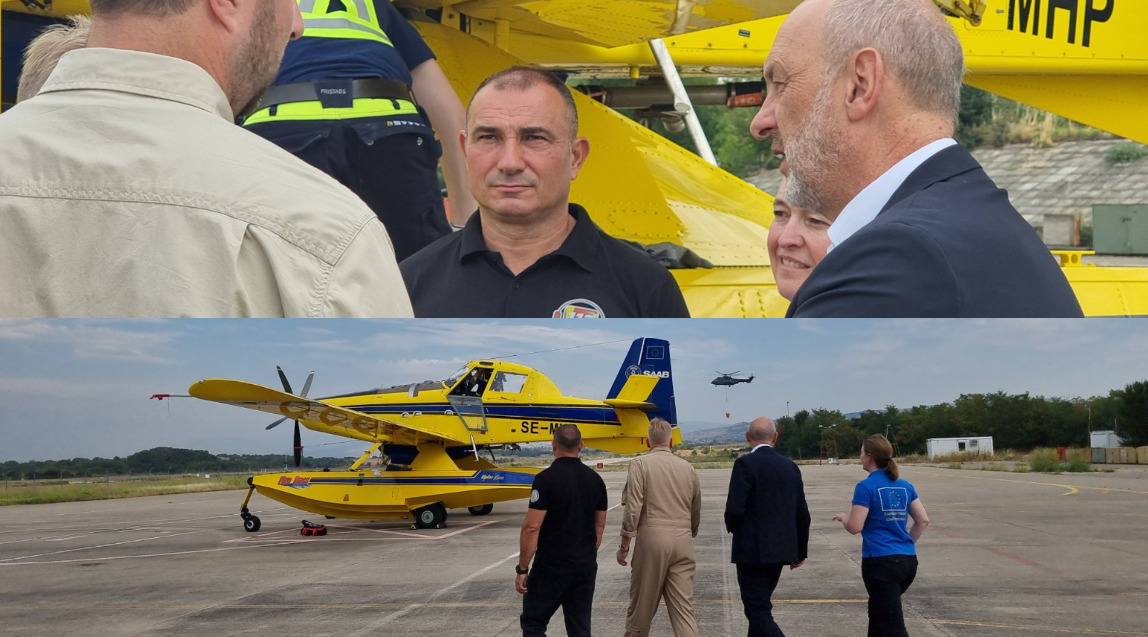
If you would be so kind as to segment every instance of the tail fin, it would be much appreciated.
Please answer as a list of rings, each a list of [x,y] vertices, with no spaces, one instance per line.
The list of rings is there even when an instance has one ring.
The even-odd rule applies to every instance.
[[[655,409],[646,412],[649,417],[660,417],[676,425],[676,406],[673,387],[669,346],[668,341],[652,338],[639,338],[634,341],[619,370],[618,374],[608,395],[610,399],[618,398],[629,376],[637,374],[660,378],[647,400],[655,405]]]

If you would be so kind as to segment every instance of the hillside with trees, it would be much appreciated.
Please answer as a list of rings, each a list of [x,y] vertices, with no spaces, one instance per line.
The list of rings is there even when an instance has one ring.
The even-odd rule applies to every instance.
[[[0,477],[8,479],[61,479],[118,475],[156,475],[198,473],[255,473],[271,470],[282,470],[292,462],[291,457],[280,454],[252,455],[214,455],[206,451],[157,447],[120,458],[76,458],[72,459],[22,462],[8,461],[0,464]],[[304,457],[301,470],[345,469],[354,459],[349,458],[320,458]]]
[[[777,420],[782,434],[777,448],[795,459],[829,456],[848,457],[859,454],[862,440],[875,433],[886,434],[895,445],[898,455],[923,454],[929,438],[976,436],[993,436],[995,448],[1028,451],[1040,447],[1089,447],[1089,430],[1115,429],[1128,446],[1148,445],[1148,381],[1140,381],[1110,392],[1107,397],[1063,399],[1032,396],[1027,393],[1011,395],[1000,392],[989,394],[963,394],[951,403],[902,409],[892,405],[881,411],[865,411],[856,419],[845,418],[841,412],[819,409],[803,410]]]

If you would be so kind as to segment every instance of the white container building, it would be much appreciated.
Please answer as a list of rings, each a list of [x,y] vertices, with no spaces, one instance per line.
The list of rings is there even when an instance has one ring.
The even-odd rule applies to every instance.
[[[993,438],[989,436],[978,437],[970,436],[971,437],[933,438],[927,440],[927,456],[931,460],[938,456],[963,453],[979,453],[987,455],[993,455]]]
[[[1093,448],[1112,448],[1121,446],[1121,442],[1115,431],[1109,430],[1102,430],[1098,431],[1092,431],[1090,435],[1090,446]]]

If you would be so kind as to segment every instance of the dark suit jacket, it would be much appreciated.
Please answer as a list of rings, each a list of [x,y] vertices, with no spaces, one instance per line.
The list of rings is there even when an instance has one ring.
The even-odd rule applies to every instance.
[[[794,462],[767,446],[735,460],[732,472],[725,512],[726,531],[733,533],[731,561],[736,564],[791,564],[807,559],[810,517],[804,493],[800,471]]]
[[[912,173],[873,221],[834,248],[813,270],[792,301],[787,316],[808,317],[1082,317],[1078,300],[1049,250],[974,159],[964,148],[952,145],[930,158]]]

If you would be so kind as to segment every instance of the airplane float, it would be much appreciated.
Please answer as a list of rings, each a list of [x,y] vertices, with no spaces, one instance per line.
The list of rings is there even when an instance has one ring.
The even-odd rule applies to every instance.
[[[262,523],[247,507],[254,492],[300,510],[337,518],[380,519],[412,518],[417,528],[438,528],[446,521],[448,509],[467,508],[472,515],[487,515],[497,502],[529,497],[536,468],[498,468],[481,453],[520,444],[552,440],[552,431],[561,424],[577,424],[586,447],[622,453],[646,451],[649,418],[656,416],[677,423],[668,341],[643,337],[633,341],[605,400],[566,397],[544,373],[520,364],[496,360],[477,360],[468,363],[443,380],[418,382],[320,398],[306,398],[311,376],[300,395],[293,394],[284,374],[279,370],[285,391],[237,380],[209,379],[197,382],[188,389],[190,397],[281,415],[268,429],[287,419],[296,420],[295,463],[302,458],[298,427],[364,441],[371,446],[345,471],[293,471],[252,476],[240,512],[246,531],[257,532]],[[376,452],[388,460],[384,469],[365,469],[361,466]],[[671,434],[676,445],[682,438],[675,424]]]
[[[760,82],[726,82],[732,79],[760,80],[762,63],[784,18],[801,0],[395,0],[434,50],[445,73],[464,103],[486,75],[518,63],[551,69],[569,76],[578,108],[581,134],[591,139],[593,151],[574,184],[571,198],[585,207],[599,226],[613,236],[649,245],[667,243],[688,248],[715,267],[685,267],[672,270],[694,317],[743,317],[784,316],[788,302],[777,293],[765,242],[772,219],[772,197],[717,166],[692,107],[703,103],[753,107],[760,103]],[[1143,105],[1148,102],[1148,42],[1141,34],[1148,21],[1148,3],[1143,0],[932,0],[947,13],[965,48],[968,84],[1143,143],[1148,143],[1148,118],[1143,117]],[[1094,266],[1083,263],[1084,250],[1054,251],[1087,316],[1148,314],[1148,268]],[[73,13],[89,13],[88,0],[0,0],[4,58],[3,97],[9,103],[14,95],[20,49],[48,22]],[[691,153],[612,109],[636,108],[649,122],[658,117],[689,129],[699,154]],[[680,77],[718,77],[725,85],[686,87]],[[600,78],[629,80],[628,87],[600,87]],[[330,5],[352,14],[361,3],[341,2]]]

